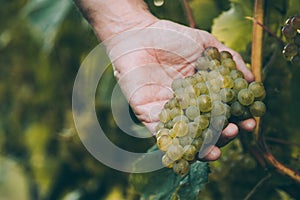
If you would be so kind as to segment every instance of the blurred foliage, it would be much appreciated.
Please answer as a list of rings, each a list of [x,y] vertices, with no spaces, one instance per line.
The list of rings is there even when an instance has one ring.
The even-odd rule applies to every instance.
[[[0,102],[0,199],[57,199],[138,199],[139,195],[129,183],[127,174],[110,169],[97,161],[89,154],[79,140],[73,122],[71,108],[72,89],[78,68],[85,57],[98,43],[93,32],[73,5],[69,1],[33,0],[0,0]],[[281,54],[282,44],[275,38],[265,31],[263,54],[264,76],[268,95],[266,101],[269,113],[263,118],[263,130],[267,137],[267,142],[275,156],[283,163],[295,169],[300,169],[300,126],[299,121],[300,106],[299,101],[300,69],[296,68],[286,61]],[[243,199],[252,192],[251,199],[300,199],[299,185],[276,173],[261,161],[255,160],[255,152],[250,151],[253,141],[251,133],[241,133],[239,139],[223,148],[223,155],[220,160],[210,163],[211,172],[209,178],[209,182],[199,195],[201,199]],[[198,27],[209,31],[232,48],[240,52],[245,60],[250,63],[251,43],[251,22],[243,18],[251,15],[253,1],[228,0],[191,0],[190,4]],[[142,140],[128,136],[121,131],[113,120],[109,105],[111,92],[115,83],[111,67],[99,82],[108,87],[100,88],[96,96],[97,103],[96,108],[100,124],[105,130],[109,130],[109,138],[115,143],[123,148],[138,152],[143,151],[153,144],[153,139]],[[266,17],[265,25],[280,38],[280,28],[287,17],[300,12],[300,2],[295,0],[266,1],[265,8]],[[167,19],[187,25],[185,13],[180,0],[167,1],[160,7],[155,6],[152,0],[146,0],[153,14],[162,19]],[[253,189],[262,180],[264,180],[254,191]],[[134,127],[133,130],[143,131]]]

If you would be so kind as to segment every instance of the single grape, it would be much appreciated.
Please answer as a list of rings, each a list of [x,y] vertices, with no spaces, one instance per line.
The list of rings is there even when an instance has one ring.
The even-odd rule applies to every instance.
[[[195,92],[198,97],[200,94],[208,94],[209,92],[209,91],[205,82],[201,82],[199,84],[198,82],[195,86],[194,85],[195,91],[197,90],[199,92],[196,92]]]
[[[220,54],[217,48],[215,47],[209,47],[205,49],[202,54],[203,56],[209,58],[210,60],[217,59],[215,60],[220,60]]]
[[[173,131],[175,132],[177,137],[182,137],[186,135],[187,135],[188,131],[188,124],[182,120],[181,121],[177,121],[174,125],[173,127]]]
[[[202,132],[199,126],[196,122],[190,122],[188,125],[188,136],[193,137],[191,138],[195,138],[198,137],[201,133]]]
[[[198,81],[197,80],[194,76],[189,76],[185,78],[191,86],[195,85]]]
[[[194,145],[196,149],[198,152],[201,147],[203,143],[203,141],[202,137],[197,137],[199,138],[195,138],[192,143],[193,147]]]
[[[173,171],[177,174],[183,176],[187,174],[189,170],[189,165],[188,161],[184,160],[186,159],[182,159],[174,163],[173,167]]]
[[[254,96],[252,92],[253,91],[251,91],[248,89],[241,89],[243,90],[239,91],[238,96],[238,100],[242,105],[247,106],[253,103],[254,101]]]
[[[157,138],[163,135],[169,135],[170,132],[169,129],[164,128],[160,128],[160,130],[158,130],[156,134],[156,138]]]
[[[195,156],[197,152],[197,150],[195,146],[190,144],[191,145],[188,145],[184,146],[184,153],[183,158],[188,161],[193,161],[195,158]]]
[[[205,80],[203,79],[201,74],[197,72],[198,73],[196,73],[193,75],[194,77],[197,81],[197,83],[205,82]]]
[[[230,75],[230,70],[227,68],[221,65],[222,66],[219,66],[217,70],[220,74],[224,76],[225,75]]]
[[[217,79],[222,75],[217,71],[215,70],[212,71],[210,71],[207,76],[208,80]]]
[[[158,137],[157,140],[157,145],[159,149],[163,151],[167,151],[170,146],[171,144],[172,146],[172,138],[168,135],[162,135]]]
[[[170,115],[169,114],[170,110],[168,109],[163,109],[159,115],[159,118],[161,122],[165,123],[170,120]]]
[[[244,76],[242,72],[238,70],[232,70],[230,73],[231,78],[234,80],[238,79],[239,78],[244,78]]]
[[[186,94],[179,95],[181,96],[176,96],[177,102],[178,100],[179,108],[182,109],[186,109],[189,105],[190,98],[188,94],[184,93]]]
[[[225,115],[228,120],[231,116],[231,108],[228,104],[224,104],[225,106]]]
[[[219,93],[217,93],[211,92],[210,95],[211,100],[214,101],[221,101],[221,97]]]
[[[229,58],[225,59],[223,59],[221,63],[224,67],[226,67],[231,70],[235,70],[236,68],[236,64],[233,59]]]
[[[166,154],[170,159],[174,161],[178,160],[182,158],[184,152],[183,147],[177,144],[173,144],[171,145],[170,145],[166,152]]]
[[[244,89],[248,87],[248,83],[245,79],[241,78],[237,78],[234,82],[234,90],[236,90],[238,92],[243,89]]]
[[[197,117],[194,119],[194,121],[197,125],[198,123],[199,128],[202,129],[206,129],[209,125],[209,119],[208,117],[204,115],[201,115]]]
[[[232,102],[235,96],[235,93],[232,89],[228,88],[222,88],[220,92],[220,95],[222,102],[227,103],[231,102],[231,100]]]
[[[179,142],[179,143],[181,146],[185,146],[191,144],[193,142],[193,138],[188,135],[178,138]]]
[[[172,168],[174,164],[174,161],[172,160],[165,154],[166,155],[163,155],[162,159],[162,163],[165,167],[170,168]]]
[[[172,97],[169,101],[165,103],[164,108],[167,109],[171,109],[176,107],[179,106],[179,105],[176,98]]]
[[[199,108],[201,112],[207,112],[211,111],[212,107],[212,103],[210,97],[207,95],[200,95],[198,98],[198,102]]]
[[[293,44],[294,43],[291,43],[287,44],[284,48],[282,53],[283,53],[286,58],[290,58],[296,55],[297,55],[298,51],[298,49],[297,45]]]
[[[171,119],[173,119],[177,116],[179,116],[183,114],[183,111],[179,108],[177,107],[172,108],[169,112],[169,115]]]
[[[225,127],[227,126],[228,122],[227,118],[225,118],[227,117],[223,115],[221,116],[212,117],[211,121],[211,125],[215,130],[220,131]]]
[[[260,117],[264,115],[266,111],[266,107],[264,103],[261,101],[255,101],[251,106],[250,104],[250,108],[249,108],[252,115],[256,117]]]
[[[171,85],[172,90],[175,91],[177,89],[182,87],[182,84],[184,80],[182,79],[184,78],[178,78],[174,80],[173,81]]]
[[[288,39],[288,38],[292,38],[296,36],[297,32],[298,31],[294,28],[293,27],[292,25],[285,25],[282,29],[282,31],[281,29],[283,35]]]
[[[211,64],[209,58],[205,57],[202,57],[198,58],[198,59],[196,63],[196,69],[200,71],[201,70],[207,70]]]
[[[233,88],[234,86],[234,82],[230,76],[226,75],[224,76],[222,76],[221,79],[222,82],[221,87],[224,88]]]
[[[193,120],[198,116],[200,115],[200,112],[198,107],[194,106],[189,106],[185,111],[185,115],[191,120]]]
[[[181,121],[186,122],[184,123],[189,123],[189,119],[184,115],[181,115],[177,116],[172,120],[173,124],[173,126],[176,122]]]
[[[163,122],[159,122],[155,128],[156,133],[157,132],[165,127]]]
[[[300,29],[300,15],[298,15],[294,16],[291,20],[291,26],[295,29]]]
[[[219,93],[221,88],[221,83],[220,79],[216,79],[218,78],[214,79],[211,79],[208,81],[206,83],[208,87],[210,92],[217,93]]]
[[[248,88],[253,94],[255,98],[261,98],[265,96],[266,94],[265,87],[264,89],[263,83],[254,81],[255,82],[250,83]]]
[[[231,109],[230,111],[232,115],[238,117],[242,116],[246,109],[245,107],[238,102],[233,102],[235,103],[231,104]]]
[[[220,52],[221,60],[228,59],[226,58],[232,59],[233,58],[230,52],[226,51],[222,51]]]
[[[220,101],[214,101],[212,105],[211,116],[217,116],[224,115],[225,113],[225,104]]]
[[[214,70],[218,68],[221,64],[222,63],[218,60],[214,59],[210,61],[210,64],[209,68],[210,70]]]

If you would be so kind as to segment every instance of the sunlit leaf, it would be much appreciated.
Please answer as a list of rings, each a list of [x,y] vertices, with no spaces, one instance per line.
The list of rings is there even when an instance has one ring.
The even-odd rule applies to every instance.
[[[231,7],[228,11],[223,12],[220,16],[215,19],[212,28],[212,33],[216,38],[222,42],[227,46],[237,51],[242,51],[246,49],[247,44],[251,41],[252,35],[252,22],[245,17],[252,16],[252,6],[249,0],[245,1],[237,0],[232,0]]]

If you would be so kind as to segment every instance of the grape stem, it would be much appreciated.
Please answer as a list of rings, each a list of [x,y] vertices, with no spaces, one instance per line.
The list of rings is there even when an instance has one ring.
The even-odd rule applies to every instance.
[[[185,12],[187,16],[189,24],[189,27],[194,28],[196,27],[196,23],[194,17],[190,6],[187,0],[182,0],[183,6],[185,10]]]
[[[261,25],[263,24],[264,14],[264,0],[255,0],[254,11],[252,39],[252,52],[251,59],[252,71],[255,77],[255,80],[261,82],[262,80],[262,53],[263,29]],[[261,119],[256,117],[257,126],[256,127],[253,134],[258,145],[258,151],[261,151],[264,159],[271,165],[280,173],[289,177],[300,184],[300,173],[297,171],[286,166],[280,162],[274,157],[265,141],[264,135],[261,130]]]

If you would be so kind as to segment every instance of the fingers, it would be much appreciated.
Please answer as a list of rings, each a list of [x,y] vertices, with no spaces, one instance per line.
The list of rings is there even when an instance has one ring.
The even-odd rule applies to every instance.
[[[240,128],[244,129],[245,131],[249,131],[249,132],[254,130],[256,126],[256,121],[252,118],[239,122],[238,126],[239,124]]]
[[[220,158],[221,154],[221,151],[218,147],[214,146],[210,152],[202,159],[199,160],[204,161],[214,161]]]

